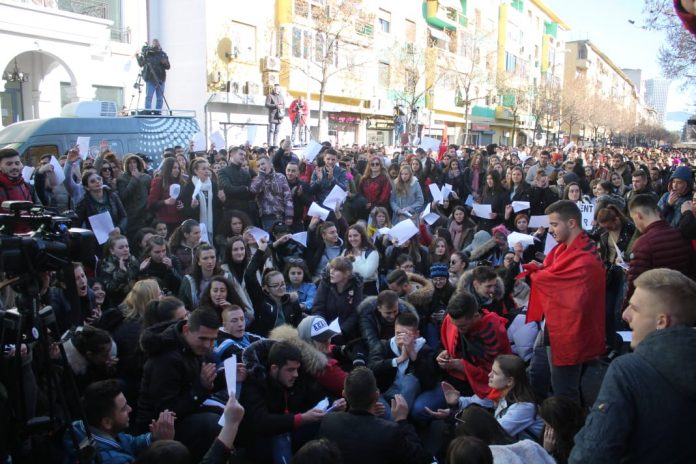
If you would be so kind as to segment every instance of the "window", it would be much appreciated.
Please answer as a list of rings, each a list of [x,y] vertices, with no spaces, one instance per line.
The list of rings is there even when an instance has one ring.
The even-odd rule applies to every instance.
[[[407,43],[414,44],[416,41],[416,24],[415,22],[410,20],[406,20],[405,31],[405,35]]]
[[[378,64],[378,82],[380,86],[384,88],[388,88],[390,84],[390,64],[386,62],[380,61]]]
[[[292,33],[292,56],[296,58],[302,57],[302,30],[294,26]]]
[[[516,56],[510,53],[506,52],[505,57],[505,71],[508,72],[515,72],[516,68],[516,63],[517,59]]]
[[[587,49],[586,45],[582,44],[581,43],[578,47],[578,59],[587,59]]]
[[[387,11],[379,8],[378,25],[378,29],[383,33],[390,34],[391,13]]]
[[[324,55],[325,39],[323,34],[317,33],[315,36],[315,54],[314,59],[316,62],[320,62],[324,60]]]
[[[99,86],[95,85],[93,87],[95,91],[95,101],[111,101],[116,103],[116,108],[119,109],[124,106],[124,92],[122,87],[103,86]]]
[[[304,31],[303,54],[302,58],[308,59],[310,56],[310,49],[313,38],[312,37],[312,33],[308,31]]]

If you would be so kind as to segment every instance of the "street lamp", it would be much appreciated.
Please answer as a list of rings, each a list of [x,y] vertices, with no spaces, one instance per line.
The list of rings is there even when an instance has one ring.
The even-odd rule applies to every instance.
[[[29,81],[30,76],[28,73],[20,72],[17,64],[17,60],[15,58],[14,63],[14,68],[11,72],[5,71],[2,76],[3,80],[10,82],[16,82],[25,83]]]

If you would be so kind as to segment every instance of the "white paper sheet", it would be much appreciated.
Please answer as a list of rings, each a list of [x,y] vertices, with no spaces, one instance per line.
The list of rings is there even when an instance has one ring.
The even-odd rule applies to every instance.
[[[476,215],[477,217],[485,219],[490,219],[490,214],[492,213],[492,209],[490,204],[484,204],[474,203],[473,207],[473,211]]]
[[[342,204],[345,200],[347,196],[347,192],[343,190],[339,185],[335,185],[329,193],[325,199],[323,203],[326,206],[331,208],[335,211],[338,206]]]
[[[178,199],[179,196],[181,191],[181,185],[179,184],[171,184],[169,188],[169,196],[174,199]]]
[[[237,359],[236,355],[232,355],[223,362],[228,393],[230,395],[236,395],[237,369]]]
[[[514,248],[515,243],[521,243],[524,249],[534,244],[535,239],[533,236],[516,232],[511,232],[507,238],[509,247]]]
[[[193,150],[197,152],[200,151],[205,151],[206,149],[206,139],[204,134],[200,132],[198,132],[192,137],[192,141],[194,142],[193,146]]]
[[[471,194],[466,198],[465,205],[473,208],[474,202],[474,198]]]
[[[441,188],[442,197],[443,201],[449,199],[449,197],[453,190],[452,185],[448,184],[444,184],[442,190]]]
[[[440,204],[444,203],[443,202],[443,194],[438,185],[433,183],[429,185],[429,189],[433,200]]]
[[[56,177],[56,181],[60,184],[65,180],[65,176],[63,168],[58,161],[55,156],[52,156],[50,162],[54,169],[54,173]]]
[[[616,251],[617,257],[616,264],[625,270],[626,270],[630,269],[629,268],[628,262],[627,264],[624,259],[623,254],[616,243],[614,243],[615,253]]]
[[[382,227],[384,228],[379,228],[377,231],[377,235],[388,235],[390,231],[390,228],[386,227]]]
[[[219,130],[212,133],[209,138],[210,142],[215,145],[215,149],[218,150],[222,149],[226,149],[225,144],[225,142],[223,134]]]
[[[300,232],[292,234],[291,238],[298,243],[305,247],[307,247],[307,232]]]
[[[310,206],[307,214],[311,217],[319,217],[323,220],[326,221],[330,213],[330,211],[320,206],[314,201]]]
[[[209,243],[209,239],[208,234],[207,227],[205,223],[201,222],[199,225],[201,235],[200,242]]]
[[[110,233],[115,229],[111,216],[109,212],[105,212],[88,217],[88,219],[97,240],[100,245],[104,244],[108,239]]]
[[[79,148],[80,156],[83,160],[87,158],[90,153],[90,137],[78,136],[77,139],[76,144]]]
[[[594,209],[595,205],[591,204],[591,203],[577,202],[578,208],[580,209],[582,216],[582,228],[587,231],[591,231],[593,227],[594,215]]]
[[[318,402],[312,409],[317,409],[322,411],[326,411],[329,408],[330,404],[329,400],[325,396],[325,398]]]
[[[426,206],[425,210],[422,212],[420,217],[429,225],[433,225],[440,217],[438,214],[434,213],[431,212],[430,202]]]
[[[522,152],[518,154],[518,156],[522,164],[523,164],[531,157]]]
[[[315,141],[310,141],[303,151],[302,156],[305,161],[309,163],[313,162],[318,155],[321,150],[323,146],[319,143]]]
[[[511,205],[513,209],[513,212],[517,213],[524,210],[530,209],[530,202],[518,201],[513,201]]]
[[[425,149],[426,151],[429,149],[433,150],[433,151],[438,153],[441,142],[440,140],[433,138],[424,136],[421,140],[419,147]]]
[[[546,235],[546,239],[544,253],[547,256],[558,243],[552,235],[547,233]]]
[[[32,181],[31,177],[34,171],[34,167],[28,166],[24,166],[22,170],[22,177],[25,182],[33,184],[33,179]]]
[[[411,238],[418,233],[418,229],[412,220],[407,219],[400,222],[390,229],[389,234],[395,243],[402,244],[406,241]]]
[[[253,236],[257,243],[259,243],[261,239],[265,239],[269,241],[270,237],[269,233],[264,230],[257,227],[253,227],[249,229],[249,233]]]
[[[623,341],[623,342],[630,343],[632,340],[632,336],[633,332],[631,331],[618,331],[618,333],[621,337]]]
[[[528,224],[529,228],[533,228],[544,227],[548,228],[549,226],[549,220],[547,215],[539,215],[535,216],[531,216]]]

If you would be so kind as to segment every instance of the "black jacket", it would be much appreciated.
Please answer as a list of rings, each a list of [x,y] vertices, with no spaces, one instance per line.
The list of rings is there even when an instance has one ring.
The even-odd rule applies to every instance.
[[[530,191],[530,216],[535,215],[545,215],[545,209],[560,198],[549,188],[541,188],[533,185]]]
[[[119,228],[122,234],[127,233],[128,219],[126,211],[118,195],[105,186],[103,196],[103,202],[100,203],[93,199],[90,193],[86,192],[84,196],[76,206],[76,212],[80,226],[91,230],[92,228],[88,217],[105,212],[109,212],[114,226]]]
[[[172,266],[168,267],[162,263],[156,263],[151,261],[149,266],[144,269],[139,271],[138,280],[152,278],[157,280],[161,288],[169,290],[175,295],[179,293],[179,289],[183,276],[181,271],[179,259],[175,256],[171,255],[169,257],[172,262]]]
[[[261,340],[251,344],[243,353],[243,361],[247,367],[248,375],[241,392],[240,403],[246,408],[240,432],[245,441],[257,436],[268,437],[290,432],[301,425],[296,415],[308,411],[327,395],[310,376],[301,368],[293,388],[287,389],[268,375],[267,359],[271,348],[276,341],[271,340]]]
[[[362,338],[366,341],[371,356],[375,353],[379,353],[381,349],[381,342],[380,335],[383,329],[384,321],[377,310],[377,296],[369,296],[358,306],[358,312],[360,319],[360,329]],[[416,309],[409,303],[399,298],[398,308],[400,313],[409,311],[417,315]]]
[[[329,323],[338,317],[342,333],[341,336],[344,343],[360,337],[359,318],[357,310],[358,306],[363,298],[362,285],[363,287],[363,280],[361,276],[357,274],[353,274],[347,284],[343,291],[339,293],[336,285],[331,283],[328,268],[323,274],[315,295],[312,308],[312,314],[323,317]]]
[[[255,177],[255,172],[251,170],[245,170],[232,162],[227,167],[221,170],[218,174],[219,187],[225,192],[226,198],[224,206],[225,210],[237,209],[247,213],[254,222],[257,213],[257,209],[255,196],[249,189],[252,177]]]
[[[182,330],[185,320],[169,325],[156,325],[144,332],[141,338],[141,345],[147,359],[144,365],[136,419],[136,425],[139,431],[146,432],[152,419],[157,419],[159,413],[166,409],[174,412],[179,420],[197,411],[210,392],[203,387],[200,380],[202,358],[193,353],[183,337]]]
[[[383,392],[388,390],[392,385],[396,378],[398,368],[393,365],[392,360],[399,358],[390,345],[392,339],[380,341],[380,350],[370,354],[369,365],[373,372],[377,381],[378,388]],[[435,387],[437,383],[439,369],[435,361],[435,355],[432,348],[425,344],[419,350],[415,361],[409,361],[408,365],[406,369],[406,374],[412,374],[418,379],[421,391],[426,391]]]
[[[294,209],[293,218],[295,225],[301,224],[304,218],[304,213],[305,209],[310,207],[313,197],[310,191],[309,184],[298,179],[293,182],[288,181],[289,187],[292,193],[293,205]],[[301,187],[301,195],[298,191],[297,187]]]
[[[280,311],[282,311],[284,319],[284,323],[297,327],[303,316],[301,308],[298,302],[291,302],[289,295],[286,294],[281,304],[276,303],[262,288],[257,277],[257,271],[261,269],[266,256],[261,250],[257,250],[253,256],[245,272],[244,278],[248,294],[254,307],[254,320],[250,326],[249,331],[266,338],[273,328],[280,325],[278,317]]]
[[[319,437],[328,439],[337,445],[345,463],[376,464],[429,464],[434,461],[433,456],[423,449],[413,427],[406,421],[392,422],[376,417],[367,411],[351,410],[347,412],[339,412],[327,414],[323,419],[319,431]]]
[[[324,253],[326,248],[325,243],[319,232],[319,226],[314,229],[309,229],[306,254],[306,263],[311,274],[314,275]],[[339,239],[346,236],[348,225],[344,217],[342,215],[341,219],[335,220],[334,223],[337,229]]]

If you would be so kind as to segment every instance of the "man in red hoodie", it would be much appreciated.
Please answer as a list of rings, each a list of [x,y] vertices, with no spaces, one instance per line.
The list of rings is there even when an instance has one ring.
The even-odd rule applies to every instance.
[[[523,266],[531,281],[531,292],[526,321],[539,321],[544,317],[546,322],[544,337],[550,362],[551,386],[555,396],[562,396],[580,402],[579,389],[583,364],[605,354],[605,271],[595,244],[583,230],[581,226],[582,215],[577,205],[573,201],[563,200],[551,204],[545,211],[549,218],[550,232],[559,244],[546,256],[543,264],[535,261]]]
[[[475,394],[482,398],[486,398],[491,390],[488,384],[488,377],[495,359],[498,355],[512,353],[506,329],[506,319],[494,313],[480,309],[477,299],[468,292],[458,291],[451,298],[447,307],[447,313],[441,326],[441,339],[444,349],[437,357],[436,361],[443,372],[443,379],[451,384],[464,395]],[[432,419],[426,409],[434,411],[446,408],[447,404],[441,387],[437,385],[434,389],[425,392],[418,396],[414,404],[412,416],[422,420]]]

